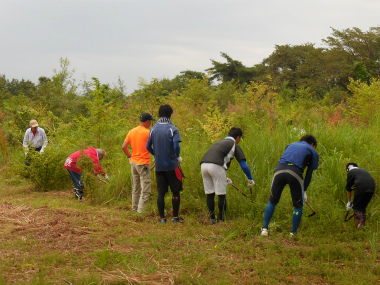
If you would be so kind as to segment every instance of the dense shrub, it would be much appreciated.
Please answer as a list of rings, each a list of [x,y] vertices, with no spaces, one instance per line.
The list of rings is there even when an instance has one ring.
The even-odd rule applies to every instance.
[[[69,179],[67,171],[63,166],[68,154],[68,146],[63,144],[58,144],[50,143],[45,149],[43,153],[41,153],[34,151],[29,151],[27,155],[29,166],[24,164],[24,160],[15,162],[14,163],[15,172],[30,179],[36,191],[44,191],[62,189],[63,187],[68,185]]]

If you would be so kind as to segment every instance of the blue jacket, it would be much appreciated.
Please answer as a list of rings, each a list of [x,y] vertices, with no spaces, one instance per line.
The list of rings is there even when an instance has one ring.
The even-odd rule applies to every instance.
[[[301,169],[302,173],[303,173],[306,167],[308,168],[304,179],[304,191],[306,191],[311,181],[313,171],[318,169],[319,160],[319,156],[315,149],[311,145],[306,142],[302,141],[298,141],[287,146],[282,156],[279,161],[279,164],[294,165]]]
[[[176,169],[178,165],[177,157],[180,155],[180,151],[179,142],[181,142],[181,138],[178,130],[175,126],[170,123],[160,123],[158,122],[151,128],[150,133],[146,147],[149,152],[155,156],[155,161],[156,171],[170,171]]]

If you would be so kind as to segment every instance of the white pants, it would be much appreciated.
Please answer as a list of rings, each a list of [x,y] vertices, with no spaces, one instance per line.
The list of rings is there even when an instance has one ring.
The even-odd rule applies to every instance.
[[[201,166],[201,170],[203,181],[205,192],[205,194],[210,194],[214,193],[217,195],[226,195],[227,181],[226,173],[226,169],[224,167],[211,163],[202,163]]]

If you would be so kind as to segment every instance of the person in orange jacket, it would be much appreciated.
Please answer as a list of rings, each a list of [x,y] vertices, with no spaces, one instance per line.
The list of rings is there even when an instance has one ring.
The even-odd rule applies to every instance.
[[[142,113],[140,116],[140,125],[129,131],[122,146],[122,149],[129,159],[131,165],[132,179],[132,210],[142,214],[148,203],[151,191],[151,179],[150,154],[146,147],[149,135],[149,128],[151,125],[152,120],[155,120],[151,114],[147,113]],[[129,144],[132,150],[131,154],[128,148]]]

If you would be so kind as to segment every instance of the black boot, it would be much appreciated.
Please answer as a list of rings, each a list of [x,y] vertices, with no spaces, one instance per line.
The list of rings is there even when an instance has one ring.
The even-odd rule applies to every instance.
[[[357,210],[354,210],[355,224],[359,230],[360,229],[363,228],[365,224],[364,216],[362,212]]]

